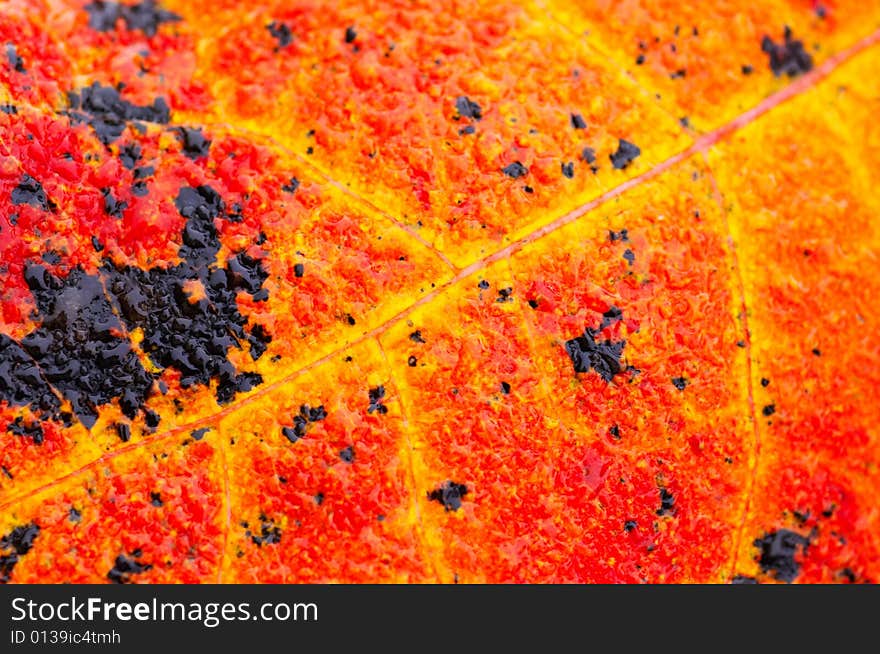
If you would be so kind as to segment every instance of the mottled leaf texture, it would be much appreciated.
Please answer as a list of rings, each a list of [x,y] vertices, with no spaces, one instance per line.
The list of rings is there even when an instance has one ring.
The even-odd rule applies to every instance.
[[[239,2],[8,0],[0,15],[0,306],[0,583],[498,582],[757,583],[877,582],[880,578],[880,337],[880,242],[877,153],[880,143],[880,7],[856,0],[739,2],[462,0],[452,8],[421,0]]]

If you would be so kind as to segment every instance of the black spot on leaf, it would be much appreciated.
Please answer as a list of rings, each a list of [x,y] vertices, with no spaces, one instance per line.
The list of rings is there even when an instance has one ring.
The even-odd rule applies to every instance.
[[[619,139],[618,150],[609,156],[614,169],[624,169],[641,154],[640,148],[634,144],[623,139]]]
[[[145,0],[131,5],[108,1],[97,0],[88,4],[83,8],[89,13],[89,26],[95,30],[105,32],[115,30],[119,20],[123,21],[128,30],[138,30],[151,37],[155,35],[159,26],[164,23],[181,21],[180,16],[158,7],[155,0]]]
[[[142,152],[140,145],[136,143],[129,143],[119,147],[119,157],[122,164],[128,169],[134,169],[141,158]]]
[[[122,218],[124,210],[128,207],[128,202],[118,200],[112,193],[111,188],[103,188],[101,191],[104,198],[104,209],[106,214],[114,218]]]
[[[446,511],[457,511],[461,506],[462,502],[462,498],[468,494],[468,490],[466,486],[455,482],[447,480],[436,489],[428,492],[427,496],[429,500],[435,501],[443,505]]]
[[[799,550],[803,553],[809,544],[809,538],[784,528],[776,531],[765,533],[763,537],[755,540],[754,544],[760,551],[758,561],[762,571],[771,575],[778,580],[790,583],[796,578],[800,571],[800,564],[794,559]]]
[[[260,525],[259,532],[255,533],[248,529],[246,532],[246,537],[251,539],[251,541],[259,547],[265,544],[276,544],[281,541],[282,531],[274,522],[266,516],[261,514],[260,517]]]
[[[566,341],[565,349],[574,367],[575,373],[586,373],[593,369],[608,383],[614,376],[624,371],[620,360],[625,344],[625,340],[613,341],[609,339],[597,340],[598,329],[586,328],[582,336]]]
[[[673,515],[675,511],[674,507],[675,503],[675,499],[672,493],[665,488],[660,488],[660,494],[661,506],[656,512],[657,516]]]
[[[107,573],[107,577],[112,583],[123,584],[130,583],[132,575],[140,574],[153,568],[152,564],[146,564],[139,560],[142,553],[137,549],[130,557],[123,554],[118,555],[115,561],[114,567]]]
[[[70,108],[67,112],[73,123],[83,122],[89,124],[95,131],[99,139],[106,145],[118,139],[129,122],[136,121],[164,124],[170,121],[170,110],[164,99],[158,98],[151,105],[139,106],[122,99],[118,89],[96,83],[77,92],[67,92]]]
[[[687,379],[683,377],[676,377],[671,379],[672,383],[678,391],[683,391],[689,383]]]
[[[785,27],[783,43],[775,43],[770,37],[765,35],[762,40],[761,48],[768,56],[769,67],[776,77],[784,75],[792,77],[808,72],[812,69],[813,65],[812,57],[805,49],[802,41],[793,39],[790,28]]]
[[[12,191],[10,196],[12,204],[17,205],[25,204],[47,211],[54,208],[54,204],[48,199],[47,195],[40,182],[29,175],[23,174],[19,183]]]
[[[456,98],[455,104],[457,113],[462,117],[470,118],[476,120],[481,120],[482,116],[482,110],[479,104],[464,96],[460,96]]]
[[[282,191],[293,194],[297,191],[300,185],[300,181],[295,177],[291,177],[287,184],[282,185]]]
[[[367,410],[371,415],[374,411],[380,414],[387,414],[388,408],[382,403],[385,397],[386,392],[384,386],[381,385],[374,388],[369,389],[369,405]]]
[[[307,403],[300,406],[299,414],[293,417],[293,426],[287,426],[282,428],[282,435],[292,443],[295,443],[306,435],[310,424],[326,419],[327,414],[323,405],[316,407],[310,407]]]
[[[131,429],[129,424],[125,423],[116,423],[115,428],[117,435],[122,442],[128,442],[131,437]]]
[[[18,343],[4,334],[0,334],[0,401],[4,401],[13,406],[30,406],[35,413],[55,414],[60,407],[60,402],[33,357]]]
[[[26,73],[23,60],[17,52],[15,45],[11,43],[7,43],[6,48],[7,59],[10,67],[17,72],[22,73]]]
[[[584,147],[581,153],[581,159],[588,164],[592,164],[596,162],[596,154],[594,149],[589,147]]]
[[[25,279],[34,297],[41,320],[40,327],[26,336],[21,344],[39,366],[46,380],[71,402],[75,415],[89,429],[97,419],[97,407],[118,398],[122,413],[132,418],[151,392],[153,379],[142,366],[129,341],[119,336],[124,330],[106,297],[99,277],[87,274],[79,268],[73,269],[64,281],[39,264],[29,264],[25,270]]]
[[[293,39],[292,33],[288,25],[277,21],[273,21],[266,26],[271,36],[277,40],[278,44],[276,50],[285,47],[291,43]]]
[[[40,528],[36,523],[33,522],[13,528],[10,532],[0,538],[0,583],[9,583],[13,570],[21,557],[27,554],[32,548],[40,532]]]
[[[36,445],[42,445],[44,441],[44,432],[39,422],[26,422],[21,416],[17,416],[14,421],[7,426],[7,432],[21,438],[28,438]]]
[[[502,169],[502,172],[511,178],[516,179],[524,176],[528,174],[528,168],[518,161],[509,164]]]
[[[196,441],[200,441],[207,433],[211,431],[211,428],[200,428],[190,432],[191,437]]]
[[[174,129],[182,146],[182,152],[190,159],[195,160],[201,157],[207,157],[209,153],[209,149],[212,141],[206,138],[202,132],[201,128],[179,127]]]

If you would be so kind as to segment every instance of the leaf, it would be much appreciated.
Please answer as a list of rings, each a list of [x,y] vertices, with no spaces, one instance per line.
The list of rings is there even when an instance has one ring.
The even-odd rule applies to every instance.
[[[764,0],[709,8],[654,1],[575,8],[564,2],[466,3],[454,12],[389,0],[367,16],[357,3],[258,3],[243,14],[237,2],[199,6],[168,0],[144,20],[94,20],[81,4],[14,1],[0,9],[0,34],[12,49],[0,80],[0,580],[15,582],[583,582],[870,581],[878,579],[877,323],[876,126],[880,10],[865,3],[838,3],[830,10]],[[797,76],[774,76],[764,36],[784,50],[799,41]],[[589,349],[577,367],[567,342]],[[107,16],[141,16],[113,4]]]

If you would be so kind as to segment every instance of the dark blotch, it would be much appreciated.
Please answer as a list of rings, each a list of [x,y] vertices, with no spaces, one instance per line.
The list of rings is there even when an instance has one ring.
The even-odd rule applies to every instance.
[[[285,184],[281,187],[283,191],[292,194],[296,192],[300,185],[300,181],[295,177],[291,177],[289,183]]]
[[[348,464],[352,464],[355,458],[355,454],[353,446],[348,446],[339,452],[340,459],[344,462]]]
[[[596,340],[598,331],[591,328],[586,328],[583,335],[567,341],[565,347],[567,353],[572,362],[576,373],[586,373],[593,369],[608,383],[613,377],[624,371],[620,360],[626,341]]]
[[[14,421],[7,426],[8,433],[23,438],[28,438],[36,445],[42,445],[44,441],[44,433],[40,423],[36,422],[26,423],[22,417],[18,416]]]
[[[42,325],[22,339],[22,346],[38,364],[48,382],[71,402],[75,414],[87,428],[92,428],[97,418],[97,407],[118,398],[123,415],[133,418],[150,393],[153,379],[142,366],[129,341],[119,336],[124,330],[107,299],[100,279],[77,268],[71,271],[66,280],[61,280],[40,264],[30,264],[25,269],[25,279],[35,299]]]
[[[206,138],[202,132],[201,128],[179,127],[174,129],[182,146],[182,152],[190,159],[195,160],[201,157],[207,157],[209,153],[209,149],[212,141]]]
[[[599,328],[600,331],[615,323],[622,320],[622,309],[612,305],[611,307],[602,314],[602,321]]]
[[[763,537],[755,540],[754,544],[760,551],[758,562],[763,572],[770,574],[778,580],[790,583],[796,578],[800,571],[800,566],[794,558],[799,549],[803,552],[809,544],[809,539],[801,534],[785,529],[766,533]]]
[[[672,493],[665,488],[660,488],[660,494],[661,506],[656,512],[657,516],[674,515],[675,509],[674,510],[675,499]]]
[[[323,405],[313,408],[306,404],[300,406],[299,414],[293,417],[293,426],[282,427],[282,435],[292,443],[295,443],[306,435],[310,424],[323,420],[328,416]]]
[[[13,406],[30,406],[35,413],[55,414],[60,407],[60,402],[33,357],[18,343],[4,334],[0,334],[0,401],[4,401]]]
[[[254,533],[249,528],[246,532],[246,537],[250,538],[257,546],[262,547],[263,544],[276,544],[281,541],[282,531],[274,522],[262,513],[260,516],[260,528],[258,533]]]
[[[623,139],[619,139],[619,143],[617,151],[610,155],[610,159],[615,169],[624,169],[641,154],[640,148],[634,144]]]
[[[385,397],[386,392],[384,386],[381,385],[374,388],[369,389],[368,395],[369,399],[368,413],[372,414],[374,411],[380,414],[387,414],[388,408],[382,403]]]
[[[122,164],[129,169],[134,169],[142,156],[142,151],[140,145],[136,143],[123,144],[119,149],[119,157]]]
[[[775,412],[775,404],[768,404],[770,405],[765,405],[762,410],[762,414],[767,417],[772,416]]]
[[[12,190],[11,197],[12,204],[16,205],[27,204],[45,211],[54,208],[54,204],[49,200],[40,182],[27,174],[23,174],[19,184]]]
[[[161,498],[161,493],[157,492],[151,492],[150,494],[151,500],[151,504],[155,507],[162,507],[164,504]]]
[[[683,377],[676,377],[671,379],[672,383],[678,391],[683,391],[689,383],[687,379]]]
[[[274,21],[266,26],[271,36],[277,40],[278,44],[277,49],[284,48],[292,42],[293,36],[290,27],[282,22]]]
[[[106,214],[117,219],[122,217],[124,210],[128,207],[128,203],[125,201],[121,201],[114,197],[110,188],[101,189],[104,199],[104,209]]]
[[[157,268],[146,270],[130,267],[117,268],[108,263],[102,270],[106,277],[108,289],[118,304],[119,312],[129,330],[140,328],[145,333],[141,346],[159,368],[176,368],[181,374],[181,383],[184,389],[196,384],[207,385],[213,380],[217,381],[216,399],[222,404],[229,403],[238,392],[246,392],[263,381],[257,373],[239,373],[227,357],[231,348],[242,349],[247,344],[253,359],[259,358],[272,338],[259,324],[247,329],[248,321],[238,310],[237,294],[242,291],[250,293],[254,299],[265,299],[267,295],[261,285],[268,275],[259,261],[242,252],[230,258],[225,268],[216,266],[216,255],[221,247],[213,220],[223,212],[224,203],[217,193],[207,186],[181,188],[176,201],[177,208],[187,220],[179,253],[185,262],[167,269]],[[205,297],[192,302],[184,290],[187,284],[198,281],[205,289]]]
[[[23,59],[19,56],[13,43],[7,43],[6,48],[7,59],[10,66],[17,72],[22,73],[26,72],[24,65]]]
[[[455,104],[456,110],[460,116],[477,120],[481,120],[482,116],[482,110],[479,104],[464,96],[460,96],[456,98]]]
[[[427,496],[429,500],[435,501],[443,505],[446,511],[457,511],[461,506],[462,502],[462,498],[468,494],[467,486],[447,480],[436,489],[428,492]]]
[[[813,66],[813,61],[811,56],[805,49],[802,41],[793,39],[790,28],[785,27],[783,43],[775,43],[770,37],[765,35],[762,40],[761,48],[768,56],[768,63],[774,75],[778,77],[784,75],[792,77],[805,73],[811,70]]]
[[[561,169],[563,176],[570,179],[574,177],[574,162],[565,162],[561,164]]]
[[[571,126],[575,129],[586,129],[587,125],[582,115],[578,114],[571,114],[570,116]]]
[[[118,423],[115,425],[115,429],[119,438],[123,442],[128,442],[131,437],[131,429],[129,424],[125,423]]]
[[[420,343],[424,344],[426,342],[421,334],[420,330],[416,330],[409,335],[410,340],[416,343]]]
[[[129,121],[138,121],[164,124],[170,121],[170,110],[164,99],[156,98],[152,105],[142,106],[135,105],[121,98],[119,91],[115,88],[94,82],[91,86],[83,88],[78,92],[68,92],[70,107],[68,114],[74,123],[85,122],[94,129],[99,139],[106,145],[118,139]]]
[[[511,178],[516,179],[524,176],[528,174],[528,168],[518,161],[516,161],[502,168],[502,172]]]
[[[139,3],[128,5],[115,2],[97,0],[88,4],[83,8],[89,13],[89,26],[93,29],[104,32],[115,30],[118,20],[123,20],[127,29],[140,31],[150,37],[155,35],[159,26],[164,23],[181,21],[180,16],[158,7],[155,0],[145,0]]]
[[[346,28],[344,38],[346,43],[350,43],[354,42],[357,37],[357,33],[353,25]]]
[[[10,532],[0,538],[0,583],[8,583],[14,568],[22,556],[26,555],[32,548],[40,532],[40,527],[32,522],[27,524],[13,528]]]
[[[191,437],[196,441],[200,441],[207,433],[211,431],[211,428],[200,428],[190,432]]]
[[[130,583],[132,575],[140,574],[153,568],[152,564],[145,564],[139,560],[142,553],[137,549],[131,557],[121,554],[117,556],[114,566],[107,574],[107,578],[113,583],[122,584]]]

